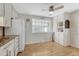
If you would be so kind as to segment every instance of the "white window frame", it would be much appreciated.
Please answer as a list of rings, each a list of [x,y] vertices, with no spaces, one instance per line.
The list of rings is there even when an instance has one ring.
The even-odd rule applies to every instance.
[[[50,32],[50,27],[49,24],[50,24],[50,20],[48,20],[46,19],[46,20],[42,20],[42,19],[32,19],[32,33],[47,33]],[[35,31],[33,31],[34,29],[33,28],[34,26],[33,25],[35,25],[35,28],[36,26],[38,27],[38,25],[41,26],[41,28],[38,29],[42,29],[38,31],[37,29],[36,32]],[[48,28],[47,31],[44,31],[42,30],[43,28],[42,27],[45,27],[48,26]],[[48,23],[48,25],[45,25],[46,21]],[[41,23],[39,23],[39,24],[37,22],[41,22]],[[37,26],[36,24],[38,24]],[[36,23],[35,22],[36,22]],[[35,23],[35,24],[34,23]],[[44,24],[44,25],[43,25]]]

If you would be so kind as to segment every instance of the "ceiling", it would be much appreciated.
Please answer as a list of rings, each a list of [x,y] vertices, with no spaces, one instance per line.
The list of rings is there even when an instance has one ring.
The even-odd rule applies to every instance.
[[[30,15],[36,15],[41,16],[52,17],[63,12],[72,12],[79,9],[79,4],[77,3],[13,3],[14,8],[20,13]],[[49,6],[52,6],[50,5],[54,6],[61,5],[59,4],[64,5],[64,8],[53,12],[52,16],[49,15]]]

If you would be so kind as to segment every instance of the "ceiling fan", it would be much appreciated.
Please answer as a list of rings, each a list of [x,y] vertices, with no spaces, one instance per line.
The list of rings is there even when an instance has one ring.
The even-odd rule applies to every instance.
[[[59,5],[55,6],[49,6],[49,13],[52,14],[53,12],[61,9],[64,8],[64,5]]]
[[[44,11],[46,10],[50,11],[49,12],[50,17],[53,13],[53,12],[61,9],[64,8],[64,5],[59,4],[54,6],[52,5],[47,8],[49,9],[43,9]]]

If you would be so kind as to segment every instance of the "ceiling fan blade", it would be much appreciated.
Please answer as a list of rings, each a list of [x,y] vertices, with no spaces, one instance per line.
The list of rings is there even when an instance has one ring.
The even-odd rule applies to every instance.
[[[64,8],[64,6],[62,5],[60,6],[59,6],[55,8],[54,9],[54,10],[58,10]]]

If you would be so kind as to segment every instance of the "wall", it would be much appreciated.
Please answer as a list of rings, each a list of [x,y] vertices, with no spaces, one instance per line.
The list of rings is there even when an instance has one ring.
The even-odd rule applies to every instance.
[[[51,33],[32,33],[32,41],[29,43],[38,43],[42,42],[51,41]]]
[[[51,33],[34,33],[33,35],[32,30],[32,18],[40,19],[39,18],[41,17],[42,19],[42,16],[29,15],[19,14],[19,17],[26,19],[30,19],[30,22],[27,22],[26,20],[26,44],[38,43],[43,42],[50,41]],[[52,18],[44,17],[45,19],[49,19],[50,20]],[[52,30],[51,31],[52,33]]]

